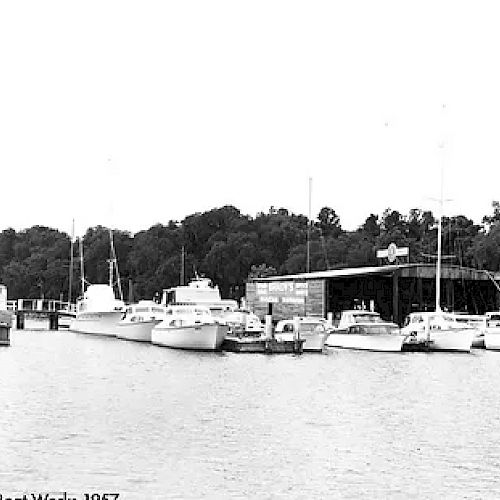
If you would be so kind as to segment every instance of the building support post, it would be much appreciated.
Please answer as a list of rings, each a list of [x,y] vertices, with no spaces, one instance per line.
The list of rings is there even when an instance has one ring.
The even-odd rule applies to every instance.
[[[399,298],[399,271],[395,270],[393,273],[393,287],[392,308],[392,312],[393,322],[400,324],[399,303],[400,303]]]

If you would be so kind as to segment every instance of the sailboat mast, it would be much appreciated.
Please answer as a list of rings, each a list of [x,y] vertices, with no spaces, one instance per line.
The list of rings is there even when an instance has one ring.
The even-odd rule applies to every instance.
[[[438,224],[437,247],[437,255],[436,278],[436,303],[435,308],[436,312],[441,311],[440,303],[441,287],[441,275],[442,241],[442,228],[443,206],[443,165],[441,165],[441,175],[440,190],[439,207]],[[444,145],[441,146],[443,149]]]
[[[110,287],[113,287],[113,269],[116,268],[117,282],[120,298],[123,302],[123,294],[117,260],[116,252],[114,246],[112,230],[109,228],[110,243],[111,255],[110,263],[109,280]]]
[[[82,295],[82,297],[85,291],[85,277],[84,268],[83,247],[83,239],[79,237],[80,262],[81,285]]]
[[[68,301],[68,304],[71,304],[72,296],[73,271],[74,261],[74,254],[73,256],[74,250],[74,220],[73,218],[72,225],[71,241],[70,250],[70,258],[69,279]]]
[[[309,190],[308,209],[307,232],[306,259],[306,272],[309,273],[310,271],[310,231],[311,209],[311,197],[312,183],[312,179],[313,178],[309,177]]]
[[[180,286],[183,286],[185,281],[185,275],[184,277],[185,271],[185,248],[183,244],[181,252],[181,261],[180,280]]]

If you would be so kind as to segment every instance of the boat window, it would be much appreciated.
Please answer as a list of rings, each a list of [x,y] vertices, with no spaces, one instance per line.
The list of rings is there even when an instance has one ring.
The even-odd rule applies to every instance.
[[[320,329],[322,325],[314,323],[306,323],[300,325],[300,330],[304,332],[312,332],[316,331]]]
[[[153,307],[152,310],[154,312],[160,313],[164,313],[164,309],[160,308]]]

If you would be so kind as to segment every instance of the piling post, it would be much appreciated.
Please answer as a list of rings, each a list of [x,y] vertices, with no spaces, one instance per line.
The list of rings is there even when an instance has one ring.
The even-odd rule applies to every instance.
[[[300,317],[296,316],[293,318],[294,328],[294,352],[297,353],[301,351],[300,346],[301,346],[300,339]]]
[[[328,312],[327,315],[327,323],[330,328],[333,327],[333,312]]]
[[[425,321],[424,325],[426,337],[426,348],[429,349],[430,347],[431,340],[430,337],[430,316],[428,315],[425,316]]]
[[[272,315],[268,314],[265,317],[265,327],[264,331],[265,339],[265,352],[269,353],[272,352],[271,349],[273,334]]]

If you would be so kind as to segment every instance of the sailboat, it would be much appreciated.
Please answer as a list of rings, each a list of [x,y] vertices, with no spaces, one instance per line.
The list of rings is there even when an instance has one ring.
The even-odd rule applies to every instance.
[[[470,352],[476,332],[475,328],[463,324],[456,320],[455,316],[443,311],[440,305],[442,245],[442,225],[443,203],[443,170],[441,167],[441,195],[439,200],[440,206],[440,211],[438,219],[436,282],[435,311],[431,312],[414,312],[409,314],[405,321],[405,325],[402,329],[401,332],[418,341],[423,340],[427,341],[429,350],[434,351],[455,351]]]
[[[77,332],[107,336],[116,336],[116,332],[118,323],[122,317],[125,304],[124,304],[116,257],[111,230],[109,230],[111,255],[108,260],[109,268],[109,280],[108,284],[90,284],[86,285],[84,270],[83,251],[82,240],[80,240],[81,279],[83,296],[77,301],[76,310],[76,315],[70,325],[70,330]],[[114,285],[114,279],[115,271],[120,295],[120,299],[115,298]]]

